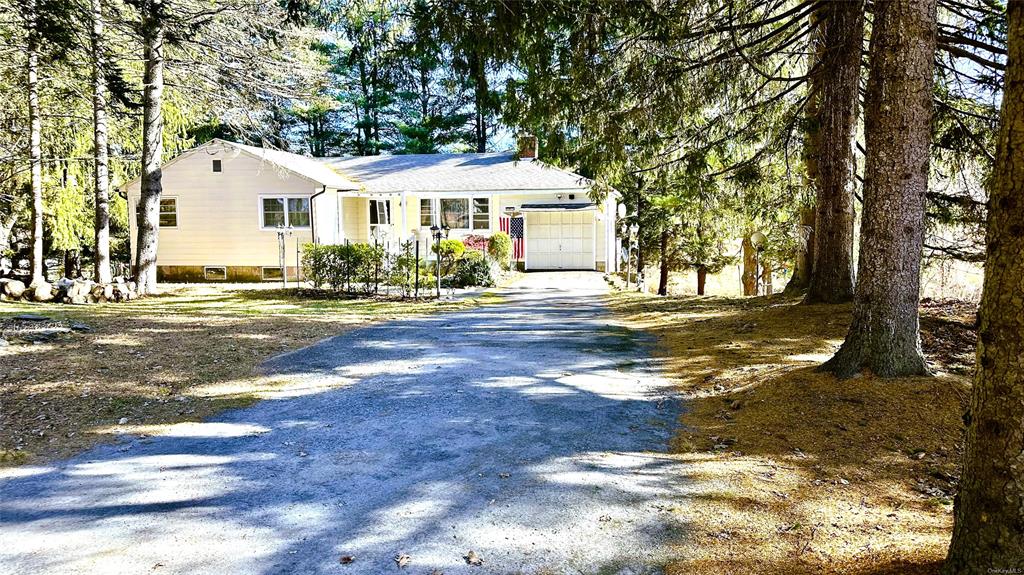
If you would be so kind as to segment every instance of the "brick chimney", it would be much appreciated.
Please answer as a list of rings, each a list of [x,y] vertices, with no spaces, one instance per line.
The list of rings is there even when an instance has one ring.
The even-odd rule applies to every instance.
[[[518,135],[518,147],[517,154],[520,160],[525,161],[531,161],[537,159],[538,147],[537,137],[526,133]]]

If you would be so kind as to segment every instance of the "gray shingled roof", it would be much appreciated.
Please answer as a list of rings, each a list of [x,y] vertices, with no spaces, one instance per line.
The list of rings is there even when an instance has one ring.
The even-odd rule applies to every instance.
[[[467,153],[463,154],[420,154],[316,159],[352,180],[368,192],[422,192],[551,190],[584,191],[590,188],[591,181],[577,174],[547,165],[542,162],[514,160],[512,153]]]
[[[257,147],[231,142],[222,142],[229,145],[233,146],[259,158],[331,188],[346,190],[352,190],[359,189],[359,185],[316,159],[284,151]]]

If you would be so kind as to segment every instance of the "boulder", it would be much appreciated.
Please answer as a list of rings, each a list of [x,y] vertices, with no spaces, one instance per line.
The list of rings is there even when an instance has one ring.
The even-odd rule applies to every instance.
[[[81,305],[90,303],[87,295],[76,295],[69,298],[69,303],[76,305]]]
[[[13,298],[19,298],[24,294],[26,287],[24,283],[18,280],[10,278],[3,279],[2,289],[6,294]]]
[[[72,321],[69,326],[72,331],[79,332],[85,332],[92,331],[92,328],[87,324],[82,322]]]
[[[55,296],[53,286],[47,282],[44,281],[30,287],[32,294],[32,299],[37,302],[48,302],[53,300]]]
[[[27,332],[21,335],[21,339],[30,343],[47,343],[53,341],[62,334],[70,333],[71,329],[63,327],[57,328],[50,328]]]
[[[86,296],[92,288],[92,282],[88,280],[60,280],[57,284],[60,291],[68,298],[75,298],[79,296]]]

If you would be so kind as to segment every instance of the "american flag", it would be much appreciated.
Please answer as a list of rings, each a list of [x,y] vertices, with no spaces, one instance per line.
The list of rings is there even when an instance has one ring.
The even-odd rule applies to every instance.
[[[524,259],[524,224],[522,216],[514,217],[500,216],[499,220],[500,226],[500,231],[507,233],[512,240],[513,248],[513,259],[517,261]]]

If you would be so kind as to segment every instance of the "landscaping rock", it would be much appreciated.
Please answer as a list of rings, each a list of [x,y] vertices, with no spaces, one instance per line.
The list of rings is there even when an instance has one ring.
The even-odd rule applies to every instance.
[[[0,291],[15,299],[19,298],[24,294],[26,287],[24,283],[18,280],[11,278],[6,278],[1,280]]]
[[[37,322],[48,321],[52,321],[52,318],[45,316],[37,314],[20,314],[18,315],[12,316],[12,319],[20,321],[30,321]]]
[[[2,338],[0,338],[0,348],[3,348],[9,346],[10,344],[6,339]]]
[[[81,332],[87,332],[93,330],[90,326],[82,322],[71,322],[69,326],[72,331]]]
[[[62,334],[70,333],[71,329],[62,327],[60,328],[49,328],[22,334],[20,338],[30,343],[50,343]]]
[[[33,300],[37,302],[48,302],[53,300],[55,296],[53,286],[47,282],[44,281],[34,286],[30,286]]]

